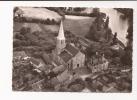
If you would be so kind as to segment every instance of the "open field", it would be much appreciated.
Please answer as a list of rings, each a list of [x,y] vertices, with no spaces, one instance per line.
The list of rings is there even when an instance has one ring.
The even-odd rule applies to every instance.
[[[66,18],[64,22],[64,29],[69,31],[76,35],[81,36],[85,36],[89,31],[90,27],[95,19],[94,17],[90,17],[76,16],[66,16]]]
[[[74,16],[67,16],[66,19],[65,18],[63,25],[64,23],[64,30],[70,31],[72,33],[79,36],[85,36],[89,31],[90,27],[95,19],[95,18],[90,17]],[[30,27],[32,31],[32,32],[37,31],[41,31],[45,33],[49,32],[53,33],[54,32],[58,32],[59,28],[59,25],[48,25],[33,23],[21,23],[15,22],[14,27],[14,31],[18,31],[22,28],[21,27],[25,26],[26,27]]]

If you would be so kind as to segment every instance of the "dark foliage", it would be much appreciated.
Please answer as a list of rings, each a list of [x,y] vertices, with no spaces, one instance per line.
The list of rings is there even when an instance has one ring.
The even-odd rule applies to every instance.
[[[57,21],[54,20],[56,19],[48,19],[50,18],[44,19],[39,19],[33,18],[19,17],[20,18],[14,17],[14,21],[16,22],[20,22],[25,23],[23,22],[32,23],[38,23],[50,25],[58,25],[60,23]]]

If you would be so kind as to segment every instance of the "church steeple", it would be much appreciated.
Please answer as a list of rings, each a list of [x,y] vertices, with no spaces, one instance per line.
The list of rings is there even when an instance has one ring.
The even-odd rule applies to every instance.
[[[66,46],[64,32],[62,19],[61,21],[59,31],[56,42],[56,49],[58,54],[60,54],[60,53],[63,49],[64,47],[65,49],[65,45]]]
[[[64,39],[65,39],[64,34],[63,24],[62,20],[61,20],[59,32],[57,38],[61,40]]]

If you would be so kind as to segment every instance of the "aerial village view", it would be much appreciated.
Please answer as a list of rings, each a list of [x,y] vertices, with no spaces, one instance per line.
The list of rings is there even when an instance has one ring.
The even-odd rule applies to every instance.
[[[77,92],[100,93],[127,93],[132,92],[132,59],[133,25],[133,9],[127,8],[99,8],[77,7],[14,7],[13,14],[13,52],[12,85],[12,91],[22,91],[55,92]]]

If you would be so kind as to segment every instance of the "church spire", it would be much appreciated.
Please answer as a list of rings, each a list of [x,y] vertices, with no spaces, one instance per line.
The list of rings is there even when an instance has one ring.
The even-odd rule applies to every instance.
[[[61,40],[64,40],[65,38],[64,33],[63,24],[62,20],[61,20],[59,32],[57,38]]]
[[[61,20],[59,32],[57,37],[56,44],[56,50],[59,55],[60,53],[65,47],[66,46],[65,39],[63,26],[63,22]]]

